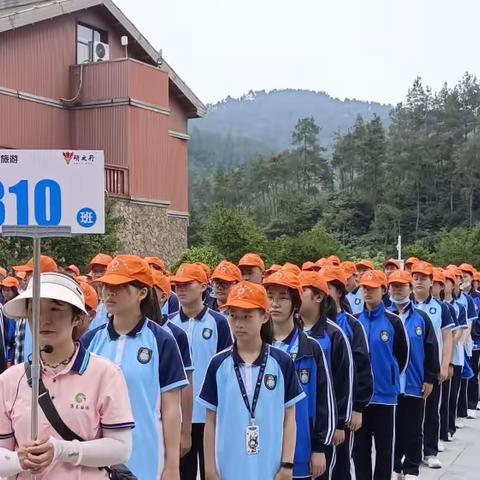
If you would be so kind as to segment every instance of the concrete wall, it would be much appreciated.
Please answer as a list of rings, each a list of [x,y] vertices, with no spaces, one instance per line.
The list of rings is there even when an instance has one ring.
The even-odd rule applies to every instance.
[[[123,253],[129,253],[144,256],[157,256],[163,259],[168,263],[177,260],[181,254],[187,247],[187,236],[188,218],[169,215],[167,205],[161,205],[135,201],[117,200],[114,208],[115,214],[121,217],[123,221],[123,227],[120,231],[120,236],[124,246]]]

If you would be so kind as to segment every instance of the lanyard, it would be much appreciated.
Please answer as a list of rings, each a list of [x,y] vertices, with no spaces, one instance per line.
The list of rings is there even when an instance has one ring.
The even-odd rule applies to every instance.
[[[259,371],[255,388],[252,404],[251,407],[249,401],[244,382],[243,381],[238,364],[234,363],[234,368],[241,393],[246,407],[250,415],[250,421],[252,425],[254,425],[255,415],[255,411],[258,400],[264,374],[268,358],[269,350],[269,346],[265,344],[265,351]]]
[[[299,330],[297,329],[295,329],[295,331],[294,335],[292,339],[288,345],[286,352],[290,354],[290,353],[296,342],[299,336]]]

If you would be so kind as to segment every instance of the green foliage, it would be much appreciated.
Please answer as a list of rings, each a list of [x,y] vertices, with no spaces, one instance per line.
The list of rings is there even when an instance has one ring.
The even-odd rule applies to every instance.
[[[239,168],[215,168],[192,177],[191,194],[197,226],[203,225],[205,213],[215,204],[235,209],[247,208],[254,218],[256,224],[276,246],[279,259],[292,255],[301,259],[304,253],[295,253],[290,246],[300,239],[303,232],[310,232],[315,225],[322,225],[341,244],[362,255],[377,258],[396,256],[397,237],[400,233],[405,245],[404,256],[414,255],[440,262],[448,258],[448,247],[458,258],[467,256],[470,250],[455,242],[456,235],[478,224],[480,217],[480,82],[468,72],[453,88],[445,86],[436,94],[417,77],[403,100],[392,111],[389,123],[381,116],[350,118],[351,126],[347,131],[343,128],[336,136],[330,158],[321,144],[322,134],[331,127],[331,118],[318,125],[314,106],[297,120],[288,136],[292,143],[289,150],[255,157]],[[224,115],[224,107],[233,108],[241,117],[248,108],[258,108],[262,100],[264,106],[272,100],[272,95],[261,92],[241,101],[229,99],[212,113],[215,118]],[[200,244],[200,227],[192,226],[191,244]],[[228,166],[227,158],[214,164]],[[264,142],[274,150],[275,141]],[[440,232],[453,230],[451,237]],[[223,122],[228,125],[228,117],[223,116]],[[269,121],[276,123],[277,118],[270,117]],[[250,139],[259,139],[251,132]]]
[[[55,259],[60,266],[72,264],[75,264],[82,268],[87,265],[91,258],[99,252],[107,253],[113,255],[122,248],[118,233],[122,220],[114,214],[114,201],[107,199],[105,205],[105,216],[106,230],[104,235],[74,235],[69,238],[64,238],[46,239],[42,240],[41,248],[42,254],[48,255]],[[10,266],[22,264],[29,260],[32,256],[32,241],[29,239],[13,237],[0,237],[0,265],[6,265]]]
[[[191,247],[184,251],[178,261],[171,265],[171,271],[175,272],[182,263],[190,263],[201,262],[207,264],[213,270],[222,260],[224,258],[218,251],[215,247],[208,245],[197,247]]]
[[[308,231],[305,231],[295,236],[283,236],[269,243],[268,248],[268,257],[272,263],[277,263],[282,264],[286,262],[292,262],[298,265],[310,260],[315,261],[322,257],[334,254],[344,256],[345,250],[339,242],[330,234],[326,230],[323,226],[319,225]]]
[[[205,221],[204,226],[204,240],[206,244],[216,249],[223,258],[226,258],[236,263],[244,254],[250,252],[265,253],[267,242],[266,236],[256,224],[251,215],[244,209],[237,209],[222,207],[218,207],[210,212]]]
[[[438,239],[434,246],[434,252],[432,256],[433,261],[438,265],[459,264],[464,262],[468,262],[480,269],[480,226],[478,225],[472,229],[456,228],[448,232],[444,232],[440,234]]]

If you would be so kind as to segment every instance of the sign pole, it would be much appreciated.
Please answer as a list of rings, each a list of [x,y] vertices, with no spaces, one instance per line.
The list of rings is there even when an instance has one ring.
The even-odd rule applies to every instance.
[[[39,391],[40,369],[40,347],[39,343],[40,321],[40,265],[41,237],[35,236],[33,239],[33,288],[32,311],[32,361],[31,368],[32,388],[31,411],[31,438],[34,442],[38,437],[38,401]]]

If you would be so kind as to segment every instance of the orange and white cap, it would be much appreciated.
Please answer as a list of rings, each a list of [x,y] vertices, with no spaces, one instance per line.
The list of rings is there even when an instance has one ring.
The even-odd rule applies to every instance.
[[[238,282],[242,280],[242,275],[240,270],[237,266],[230,262],[224,260],[215,268],[211,276],[211,280],[221,280],[227,282]]]
[[[327,283],[321,275],[320,272],[314,272],[306,271],[301,273],[299,279],[302,289],[309,287],[312,287],[320,291],[326,295],[330,294],[329,293],[329,289]]]
[[[11,288],[15,288],[18,290],[20,287],[19,281],[15,278],[10,276],[8,276],[3,279],[0,284],[2,287]]]
[[[416,273],[425,275],[433,277],[433,267],[431,263],[424,261],[417,261],[412,265],[412,269],[411,271],[412,275]]]
[[[94,281],[97,283],[101,283],[109,285],[122,285],[133,282],[139,282],[147,286],[152,287],[153,283],[152,271],[145,260],[135,255],[118,255],[109,264],[104,275]]]
[[[98,253],[95,257],[94,256],[90,262],[89,261],[88,267],[92,268],[92,267],[96,265],[103,266],[107,267],[112,260],[112,258],[110,255],[102,253]]]
[[[377,270],[367,270],[362,276],[358,285],[372,288],[387,287],[387,279],[386,275],[382,272]]]
[[[246,266],[251,267],[258,267],[263,271],[265,270],[265,266],[263,261],[261,257],[257,254],[253,253],[246,253],[240,260],[238,264],[238,267]]]
[[[198,264],[184,263],[178,269],[175,275],[170,278],[171,283],[175,284],[178,283],[189,283],[195,281],[202,283],[208,283],[208,278],[206,273],[203,267]]]
[[[323,268],[320,273],[321,277],[327,282],[337,281],[341,283],[342,285],[346,286],[348,280],[344,271],[341,267],[332,265],[333,266],[328,266]]]
[[[56,262],[52,258],[48,256],[40,255],[40,273],[56,272],[58,269]],[[33,257],[24,265],[17,266],[13,267],[14,271],[19,272],[23,272],[28,273],[33,272]]]
[[[77,280],[84,295],[85,304],[90,310],[96,311],[99,301],[98,296],[96,290],[92,286],[85,282]]]
[[[407,271],[398,270],[393,272],[392,272],[388,279],[388,283],[389,285],[393,283],[408,284],[412,284],[412,278],[411,273]]]
[[[166,295],[167,299],[170,297],[171,293],[171,282],[169,277],[164,274],[160,271],[152,269],[153,285],[154,287],[158,288]]]
[[[282,270],[272,274],[264,280],[263,284],[266,289],[270,286],[276,285],[281,286],[288,288],[297,292],[300,298],[302,297],[303,291],[300,283],[299,276],[292,272],[287,270]]]
[[[365,268],[368,270],[374,270],[374,266],[372,262],[371,261],[366,259],[362,259],[362,260],[356,263],[356,266],[357,270],[361,267]]]
[[[242,281],[233,286],[230,290],[227,298],[227,302],[221,307],[224,310],[230,308],[236,308],[249,310],[260,309],[266,312],[268,311],[268,299],[266,291],[263,285],[260,285],[252,282]]]

